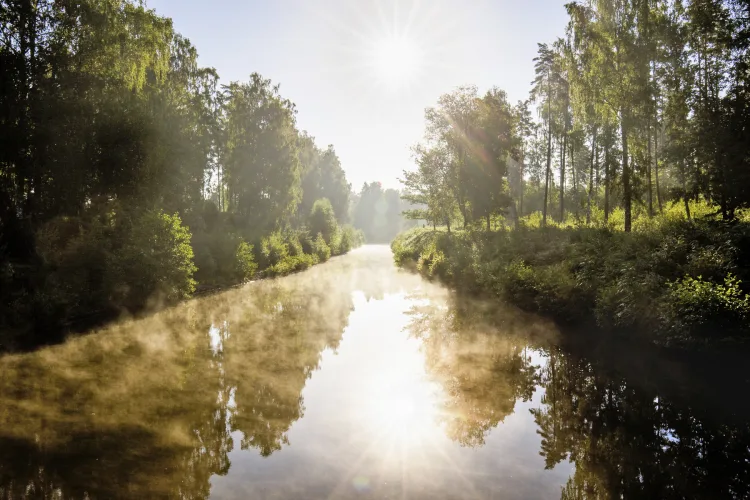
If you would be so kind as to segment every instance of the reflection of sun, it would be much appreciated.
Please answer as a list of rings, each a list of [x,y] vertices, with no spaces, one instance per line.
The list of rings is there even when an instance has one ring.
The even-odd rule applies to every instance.
[[[417,44],[411,39],[405,36],[392,35],[376,41],[373,45],[371,57],[373,66],[378,79],[385,85],[393,88],[400,87],[413,83],[418,73],[419,68],[422,62],[422,54]]]
[[[411,371],[412,367],[420,365],[412,364],[412,360],[402,360],[394,359],[389,372],[380,374],[380,376],[371,381],[368,400],[367,425],[379,441],[402,445],[426,444],[441,434],[437,424],[436,390],[432,383],[426,381],[422,375]]]

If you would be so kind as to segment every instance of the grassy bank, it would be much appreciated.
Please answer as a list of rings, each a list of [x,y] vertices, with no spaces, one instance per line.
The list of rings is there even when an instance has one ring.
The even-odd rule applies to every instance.
[[[674,220],[666,218],[643,225],[638,232],[627,233],[609,228],[572,227],[520,228],[516,230],[489,232],[467,230],[450,232],[421,228],[401,234],[392,244],[395,262],[401,266],[413,266],[422,274],[468,292],[489,294],[528,310],[536,311],[565,323],[595,322],[602,330],[627,332],[660,343],[700,342],[750,338],[750,296],[750,223],[741,221],[729,224],[711,220]]]

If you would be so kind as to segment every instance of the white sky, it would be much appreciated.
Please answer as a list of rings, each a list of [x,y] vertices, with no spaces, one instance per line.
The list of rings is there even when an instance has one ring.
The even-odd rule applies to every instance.
[[[148,7],[174,20],[175,29],[190,39],[199,51],[201,65],[216,67],[223,81],[246,80],[254,70],[281,86],[281,94],[297,104],[299,127],[313,135],[321,148],[333,143],[350,182],[357,191],[365,181],[380,181],[387,187],[398,187],[402,170],[413,168],[410,147],[423,137],[425,108],[434,104],[439,95],[463,84],[476,84],[481,91],[495,85],[507,91],[512,102],[526,98],[533,75],[533,62],[538,42],[550,42],[564,34],[566,18],[563,0],[147,0]]]

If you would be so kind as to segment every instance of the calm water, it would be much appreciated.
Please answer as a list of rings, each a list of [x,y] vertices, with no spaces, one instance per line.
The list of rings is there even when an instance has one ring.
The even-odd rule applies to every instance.
[[[387,247],[366,247],[299,275],[263,282],[193,301],[142,320],[124,322],[34,353],[0,357],[0,498],[108,499],[113,498],[395,498],[747,498],[750,493],[750,431],[745,390],[749,385],[740,363],[731,384],[707,382],[681,361],[625,352],[595,352],[590,345],[558,347],[557,330],[549,323],[496,305],[460,300],[440,286],[394,268]]]

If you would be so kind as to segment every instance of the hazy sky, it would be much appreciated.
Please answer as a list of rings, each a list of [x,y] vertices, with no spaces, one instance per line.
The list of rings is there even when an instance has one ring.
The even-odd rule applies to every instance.
[[[322,148],[333,143],[353,187],[358,190],[363,182],[377,180],[389,187],[398,187],[402,170],[412,168],[410,147],[422,138],[424,109],[434,104],[439,95],[465,83],[477,85],[481,92],[494,85],[507,91],[512,102],[526,98],[533,75],[533,62],[538,42],[550,42],[564,33],[566,17],[562,0],[146,0],[149,7],[174,20],[175,29],[190,39],[199,51],[201,65],[216,67],[224,83],[234,80],[246,80],[252,71],[281,84],[281,94],[297,104],[299,127],[308,131]]]

